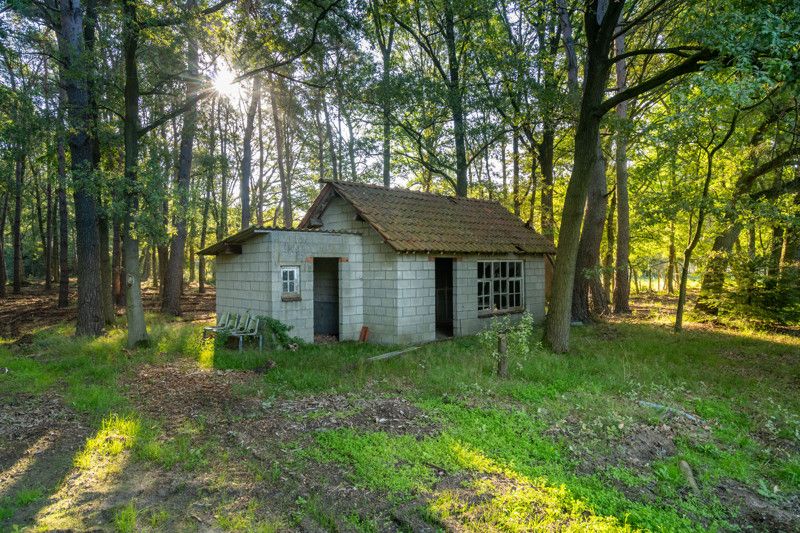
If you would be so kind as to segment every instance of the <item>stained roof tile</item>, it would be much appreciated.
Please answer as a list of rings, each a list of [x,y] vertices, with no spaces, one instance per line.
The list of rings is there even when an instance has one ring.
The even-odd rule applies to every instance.
[[[556,253],[551,241],[525,225],[498,202],[459,197],[452,197],[415,191],[348,182],[328,182],[302,222],[300,227],[307,227],[312,217],[319,217],[327,205],[330,195],[334,193],[346,200],[383,238],[388,245],[399,252],[468,253]]]

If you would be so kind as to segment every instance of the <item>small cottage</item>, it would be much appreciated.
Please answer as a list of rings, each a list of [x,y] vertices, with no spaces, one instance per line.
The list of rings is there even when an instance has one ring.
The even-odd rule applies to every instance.
[[[448,196],[348,182],[327,182],[297,229],[250,227],[199,252],[216,257],[216,313],[231,312],[270,316],[294,327],[292,333],[310,343],[318,336],[335,337],[342,340],[357,340],[365,326],[370,341],[382,343],[415,343],[479,332],[497,315],[519,316],[527,311],[538,321],[545,317],[545,257],[555,252],[553,243],[522,223],[498,202]]]

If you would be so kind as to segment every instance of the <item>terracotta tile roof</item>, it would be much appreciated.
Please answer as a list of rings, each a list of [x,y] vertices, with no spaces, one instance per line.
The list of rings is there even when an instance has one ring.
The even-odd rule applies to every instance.
[[[335,193],[351,204],[363,219],[371,225],[394,250],[401,252],[463,253],[530,253],[556,253],[552,242],[528,227],[498,202],[440,195],[401,189],[347,182],[328,182],[299,227],[309,227],[311,220],[320,216],[330,200],[330,195]]]

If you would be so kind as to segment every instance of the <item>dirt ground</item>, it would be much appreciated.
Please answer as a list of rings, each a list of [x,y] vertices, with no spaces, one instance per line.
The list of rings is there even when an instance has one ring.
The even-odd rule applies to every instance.
[[[98,457],[98,466],[89,471],[74,468],[74,459],[97,430],[55,394],[17,395],[0,408],[0,496],[18,493],[20,488],[42,492],[34,505],[24,505],[8,520],[0,516],[0,530],[13,523],[55,524],[75,530],[110,529],[119,510],[133,501],[139,513],[138,524],[157,530],[218,530],[223,522],[245,530],[258,523],[272,523],[278,530],[325,531],[355,531],[358,520],[370,521],[380,531],[412,531],[463,530],[462,518],[480,522],[486,501],[531,488],[499,475],[472,477],[438,471],[432,494],[446,492],[455,502],[467,502],[474,516],[453,515],[438,523],[426,513],[430,495],[403,502],[388,501],[384,495],[354,484],[342,466],[305,457],[299,465],[295,453],[322,431],[340,429],[406,435],[419,439],[437,435],[442,429],[420,409],[403,397],[364,392],[357,394],[322,394],[271,399],[252,393],[269,368],[250,371],[203,369],[192,360],[182,359],[174,362],[141,366],[120,382],[121,389],[144,419],[157,421],[160,433],[184,438],[177,447],[185,465],[196,452],[199,461],[211,461],[200,469],[159,465],[158,461],[136,461],[129,449],[115,457]],[[652,463],[677,454],[676,439],[687,438],[701,445],[709,438],[710,428],[707,422],[674,413],[664,413],[657,424],[637,423],[620,429],[620,435],[599,435],[577,417],[568,417],[546,431],[553,439],[566,439],[577,458],[577,474],[600,476],[633,500],[656,503],[661,497],[658,479],[633,487],[606,474],[618,466],[640,473],[649,471]],[[721,480],[716,486],[705,488],[723,503],[742,510],[736,521],[747,531],[800,531],[800,498],[779,504],[734,480]],[[74,308],[56,309],[57,295],[39,295],[40,287],[30,286],[23,295],[0,301],[0,323],[7,329],[0,334],[18,337],[33,329],[73,319]],[[190,287],[185,299],[186,320],[210,319],[214,304],[214,289],[202,296]],[[147,288],[144,299],[148,310],[158,310],[158,293]],[[607,340],[614,340],[615,328],[599,325],[595,334]],[[785,443],[764,441],[764,446],[782,454]],[[647,304],[636,301],[637,313],[647,313]]]
[[[73,468],[73,459],[91,434],[86,423],[55,396],[25,397],[0,410],[0,495],[14,493],[16,487],[61,487],[58,491],[13,516],[13,523],[57,524],[79,530],[112,524],[116,511],[134,501],[143,524],[161,517],[158,530],[217,530],[220,516],[254,515],[251,519],[281,524],[280,530],[323,531],[332,526],[341,531],[354,531],[351,523],[329,524],[304,510],[308,501],[326,511],[326,516],[358,515],[381,522],[381,531],[407,531],[405,524],[416,524],[415,531],[435,529],[408,505],[399,510],[382,496],[349,482],[345,472],[333,464],[313,462],[295,469],[287,446],[311,440],[318,431],[340,428],[422,436],[435,434],[439,429],[415,406],[403,398],[344,395],[323,395],[269,402],[237,391],[260,377],[257,372],[205,370],[188,361],[143,367],[121,385],[138,412],[159,423],[167,435],[188,434],[190,449],[212,446],[236,459],[216,461],[217,453],[206,454],[215,463],[196,472],[182,468],[159,468],[157,463],[132,460],[129,451],[115,457],[100,457],[90,472]],[[304,515],[299,525],[286,523],[293,510]],[[253,510],[252,501],[263,501],[265,505]]]
[[[10,286],[6,298],[0,298],[0,337],[15,339],[37,329],[65,322],[74,322],[76,314],[75,303],[77,296],[75,280],[70,281],[70,305],[65,308],[58,308],[58,289],[55,285],[49,292],[45,292],[43,283],[32,283],[24,286],[20,295],[10,294]],[[199,294],[195,284],[186,287],[182,302],[185,320],[202,320],[213,316],[215,303],[215,288],[207,285],[205,294]],[[158,289],[147,285],[142,288],[144,306],[146,311],[158,311],[160,306]],[[117,316],[124,315],[124,307],[116,307]]]

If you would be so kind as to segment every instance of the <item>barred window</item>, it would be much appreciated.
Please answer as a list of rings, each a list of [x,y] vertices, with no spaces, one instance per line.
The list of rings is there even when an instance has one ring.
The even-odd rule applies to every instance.
[[[479,314],[487,314],[499,311],[520,310],[524,307],[523,290],[523,261],[479,261],[477,265],[478,291],[478,308]]]
[[[295,266],[281,266],[282,292],[285,295],[299,295],[300,293],[299,267]]]

